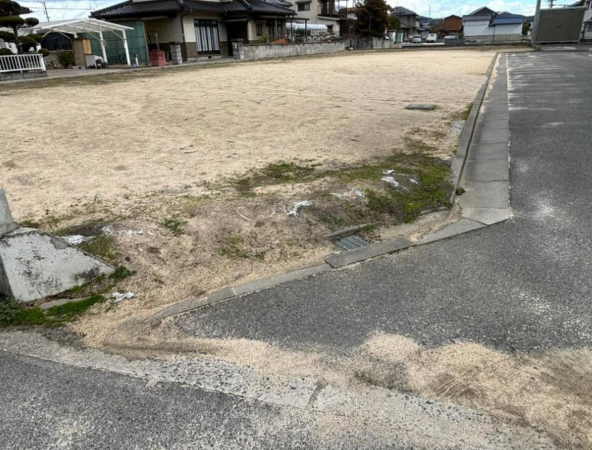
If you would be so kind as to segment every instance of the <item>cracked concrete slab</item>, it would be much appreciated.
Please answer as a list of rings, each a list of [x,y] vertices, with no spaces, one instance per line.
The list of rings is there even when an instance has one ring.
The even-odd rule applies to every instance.
[[[462,211],[462,216],[468,219],[474,220],[482,223],[488,225],[490,225],[504,221],[511,217],[511,208],[467,208]]]
[[[434,233],[430,235],[425,237],[419,241],[419,245],[430,243],[439,240],[451,237],[481,228],[485,227],[485,225],[474,220],[463,218],[458,221],[458,222],[448,225]]]
[[[505,208],[509,207],[509,183],[505,181],[478,182],[473,181],[464,181],[463,186],[466,191],[458,201],[463,209],[470,208]]]
[[[507,130],[509,125],[508,124],[509,121],[506,119],[488,120],[480,118],[477,122],[477,128],[484,130],[497,130],[501,129],[503,130]]]
[[[509,150],[507,142],[505,143],[497,143],[474,145],[471,148],[469,153],[467,162],[482,160],[489,160],[500,159],[508,161],[509,155]]]
[[[499,143],[503,143],[507,144],[509,140],[509,125],[504,128],[500,128],[493,130],[482,129],[478,129],[475,136],[475,140],[478,144]]]
[[[370,258],[390,253],[410,247],[414,245],[412,242],[404,238],[397,238],[392,240],[381,242],[357,249],[345,252],[328,255],[325,259],[326,262],[334,268],[337,268]]]
[[[493,159],[486,162],[488,163],[478,164],[467,164],[467,167],[465,171],[465,180],[470,181],[484,182],[497,181],[509,181],[509,166],[508,159]]]
[[[506,58],[502,57],[497,67],[497,77],[488,93],[484,102],[481,114],[477,122],[474,139],[469,150],[464,170],[461,184],[465,191],[463,195],[458,197],[458,202],[461,207],[461,217],[487,225],[506,220],[510,217],[509,188],[509,142],[510,136],[508,111],[507,78]]]

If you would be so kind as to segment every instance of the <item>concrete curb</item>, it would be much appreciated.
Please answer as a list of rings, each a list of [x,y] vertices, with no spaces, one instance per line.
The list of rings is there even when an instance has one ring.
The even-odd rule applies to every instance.
[[[146,319],[146,323],[154,323],[165,318],[233,299],[240,296],[271,288],[286,282],[303,279],[370,259],[435,242],[484,228],[490,225],[504,221],[509,217],[509,208],[497,208],[489,204],[490,199],[485,199],[478,206],[464,210],[460,220],[446,226],[417,242],[413,242],[401,237],[373,244],[357,249],[345,252],[328,254],[324,259],[325,263],[265,278],[233,287],[226,287],[200,298],[191,298],[183,302],[171,306]],[[481,109],[490,81],[493,70],[498,59],[499,53],[491,63],[487,73],[487,80],[478,93],[459,145],[459,152],[462,151],[462,155],[458,155],[453,164],[457,163],[457,171],[455,175],[455,190],[460,183],[463,170],[469,154],[469,147],[474,144],[473,139]],[[453,192],[452,202],[455,197]],[[484,147],[490,144],[484,143]]]
[[[153,323],[159,320],[193,310],[225,301],[233,298],[267,289],[286,282],[296,280],[307,278],[333,269],[329,264],[321,264],[310,267],[279,274],[231,287],[226,287],[202,297],[195,298],[191,298],[180,303],[175,304],[146,319],[146,322]]]
[[[457,148],[456,156],[451,166],[453,190],[450,199],[451,205],[456,197],[456,191],[459,185],[469,152],[469,148],[473,139],[480,110],[486,94],[495,65],[499,57],[499,52],[492,61],[486,73],[486,80],[478,92],[473,103],[468,119],[465,123],[459,144]]]

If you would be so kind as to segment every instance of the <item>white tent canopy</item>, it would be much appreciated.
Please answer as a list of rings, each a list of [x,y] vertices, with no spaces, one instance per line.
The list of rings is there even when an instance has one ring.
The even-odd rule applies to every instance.
[[[123,42],[128,66],[131,65],[128,44],[126,34],[126,30],[132,30],[133,28],[92,18],[84,18],[82,19],[77,19],[54,21],[40,23],[33,27],[26,29],[30,33],[41,33],[46,34],[53,32],[72,34],[76,37],[80,33],[87,33],[95,36],[100,42],[103,58],[106,63],[107,57],[105,45],[103,37],[103,32],[110,31],[122,38]]]
[[[308,24],[293,22],[295,23],[287,22],[286,24],[286,28],[289,29],[299,30],[318,31],[323,31],[327,33],[328,29],[327,25],[323,24]]]

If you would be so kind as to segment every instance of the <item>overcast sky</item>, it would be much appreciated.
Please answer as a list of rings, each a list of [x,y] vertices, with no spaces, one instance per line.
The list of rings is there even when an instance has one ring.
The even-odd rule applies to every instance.
[[[524,15],[533,15],[534,11],[536,0],[495,0],[485,3],[474,1],[467,2],[459,0],[440,1],[436,0],[386,0],[392,6],[403,6],[414,11],[423,16],[428,16],[436,18],[453,14],[460,15],[467,14],[483,6],[487,6],[495,11],[507,11]],[[73,18],[88,17],[90,11],[106,7],[120,2],[122,0],[46,0],[50,20],[59,20]],[[46,20],[42,5],[36,1],[20,0],[21,5],[29,7],[35,11],[34,16],[43,22]],[[349,6],[353,4],[354,0],[349,0]],[[346,1],[342,0],[341,5],[345,6]]]

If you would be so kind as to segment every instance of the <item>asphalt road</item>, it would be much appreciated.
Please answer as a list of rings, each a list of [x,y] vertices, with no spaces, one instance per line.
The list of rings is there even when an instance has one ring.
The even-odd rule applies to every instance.
[[[591,304],[592,242],[590,228],[592,216],[590,172],[592,165],[592,121],[590,114],[592,60],[587,53],[537,53],[508,55],[510,99],[511,163],[511,203],[515,216],[507,222],[426,246],[414,248],[392,256],[367,262],[354,268],[326,273],[312,279],[292,282],[229,302],[196,311],[177,320],[186,332],[202,337],[255,339],[289,347],[313,345],[343,351],[356,347],[377,331],[405,335],[427,346],[438,346],[459,340],[476,342],[507,351],[589,347],[592,342],[592,311]]]
[[[473,450],[494,449],[515,450],[556,448],[547,437],[530,430],[503,424],[480,413],[460,407],[401,395],[397,398],[370,397],[349,411],[331,411],[282,405],[202,389],[176,382],[156,382],[154,378],[131,377],[107,370],[94,370],[92,358],[88,359],[88,368],[0,350],[0,446],[4,450],[39,449],[161,450],[166,449],[235,450],[256,449],[340,449],[405,450],[410,449]]]

